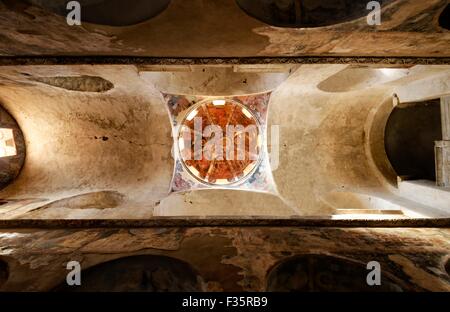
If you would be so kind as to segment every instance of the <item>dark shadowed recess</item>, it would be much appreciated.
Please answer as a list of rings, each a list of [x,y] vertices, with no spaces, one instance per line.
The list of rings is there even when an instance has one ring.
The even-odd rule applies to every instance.
[[[245,0],[236,0],[237,4],[249,15],[263,22],[273,26],[286,27],[297,27],[299,28],[327,26],[350,21],[368,15],[372,10],[367,10],[367,5],[369,1],[365,0],[267,0],[263,1]],[[393,0],[377,0],[383,6]]]
[[[440,109],[440,101],[439,99],[416,103],[403,107],[396,107],[390,115],[385,128],[385,147],[386,153],[391,164],[398,176],[404,176],[411,179],[420,179],[435,180],[435,171],[434,142],[442,139]]]
[[[449,274],[450,276],[450,260],[449,258],[446,262],[445,266],[445,270],[448,276]]]
[[[9,277],[9,267],[7,263],[3,260],[0,259],[0,287],[2,287],[2,285],[6,283]]]
[[[80,286],[68,286],[65,281],[54,290],[59,291],[89,292],[94,291],[105,292],[109,291],[116,292],[181,292],[200,291],[201,289],[194,269],[188,264],[177,259],[163,256],[158,256],[142,255],[122,258],[107,262],[89,268],[81,272],[82,282]]]
[[[382,291],[398,292],[403,290],[401,286],[386,276],[385,271],[381,276],[381,285],[377,286],[369,286],[366,279],[369,272],[364,264],[359,263],[327,255],[302,255],[285,260],[275,266],[268,275],[267,287],[267,291],[295,292],[314,292],[318,291],[333,292],[344,292],[363,291],[365,292]]]
[[[439,25],[443,28],[450,30],[450,4],[448,4],[445,8],[441,14],[439,18]]]
[[[97,24],[113,26],[126,26],[136,24],[152,18],[164,11],[168,6],[171,0],[78,0],[81,6],[81,21]],[[41,7],[57,14],[65,16],[68,14],[67,5],[70,0],[22,0]]]

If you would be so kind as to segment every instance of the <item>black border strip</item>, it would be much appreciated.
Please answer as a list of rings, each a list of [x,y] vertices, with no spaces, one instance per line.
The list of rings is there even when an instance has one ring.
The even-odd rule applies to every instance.
[[[406,293],[332,292],[298,292],[293,293],[267,292],[189,292],[168,293],[162,292],[157,293],[145,292],[138,293],[128,292],[123,293],[117,292],[93,292],[89,293],[85,292],[52,292],[40,293],[36,292],[0,293],[2,308],[11,310],[34,309],[40,306],[47,311],[85,311],[93,309],[113,311],[128,311],[137,310],[143,307],[149,307],[147,311],[297,311],[315,311],[323,309],[334,310],[341,307],[347,311],[385,311],[388,307],[395,310],[405,311],[410,308],[421,309],[429,311],[433,309],[439,310],[448,305],[449,293],[441,292]],[[216,299],[214,309],[207,306],[198,307],[194,306],[183,307],[184,300],[189,300],[190,296],[194,299]],[[243,302],[249,302],[247,298],[267,298],[267,306],[242,305]],[[233,306],[237,299],[238,306]]]
[[[384,220],[340,220],[308,218],[231,218],[208,218],[178,217],[156,217],[152,219],[39,219],[22,219],[0,220],[0,229],[23,228],[67,229],[68,228],[141,228],[164,227],[214,227],[218,226],[235,227],[249,226],[300,227],[346,227],[350,228],[359,227],[371,228],[378,227],[409,227],[450,228],[450,218],[430,219],[406,219]]]
[[[156,57],[134,56],[83,56],[67,56],[63,55],[55,56],[51,55],[45,56],[40,55],[38,56],[0,56],[0,66],[23,65],[84,65],[88,64],[105,65],[219,65],[266,64],[377,64],[400,65],[446,65],[450,64],[450,56],[438,57],[434,57],[382,56],[341,56],[331,55],[311,56],[307,55],[282,57]]]

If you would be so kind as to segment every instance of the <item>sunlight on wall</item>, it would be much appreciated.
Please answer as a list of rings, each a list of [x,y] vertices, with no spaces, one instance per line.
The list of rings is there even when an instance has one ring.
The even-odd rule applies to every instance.
[[[17,155],[17,152],[15,143],[14,138],[14,134],[12,129],[4,128],[0,128],[0,157],[6,157],[13,156]]]

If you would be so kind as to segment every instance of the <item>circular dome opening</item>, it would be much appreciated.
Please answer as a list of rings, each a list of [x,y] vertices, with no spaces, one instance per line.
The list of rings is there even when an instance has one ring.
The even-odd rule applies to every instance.
[[[226,185],[240,182],[249,177],[256,167],[260,159],[261,144],[262,140],[259,121],[251,111],[240,103],[232,100],[217,99],[203,101],[191,108],[182,120],[178,137],[178,148],[183,165],[192,176],[201,182],[212,185]]]

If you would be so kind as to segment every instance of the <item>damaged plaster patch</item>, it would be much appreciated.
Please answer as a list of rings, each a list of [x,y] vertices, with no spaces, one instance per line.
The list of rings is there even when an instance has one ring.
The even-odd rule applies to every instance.
[[[50,85],[56,87],[72,91],[89,92],[105,92],[110,90],[114,88],[114,84],[111,82],[101,77],[84,75],[82,76],[69,76],[47,77],[38,77],[30,78],[31,80]]]
[[[99,191],[101,192],[96,192],[79,195],[74,196],[55,201],[51,203],[41,207],[35,210],[57,208],[84,209],[103,209],[114,208],[120,205],[123,201],[124,195],[118,192],[114,191]]]
[[[446,291],[448,286],[446,283],[439,280],[433,281],[428,280],[433,276],[421,268],[415,265],[412,261],[405,257],[401,255],[389,255],[389,259],[401,266],[403,271],[409,276],[411,277],[414,283],[426,289],[433,291]]]
[[[450,276],[450,259],[448,259],[445,265],[445,270],[448,276],[449,274]]]
[[[449,248],[448,229],[426,228],[352,228],[242,227],[237,226],[125,228],[55,229],[40,230],[24,229],[0,231],[0,246],[12,246],[7,258],[1,255],[0,259],[7,260],[12,272],[9,283],[4,285],[3,291],[48,291],[66,279],[67,271],[65,266],[69,260],[78,260],[84,269],[103,267],[112,261],[121,262],[135,256],[165,256],[182,261],[192,267],[202,286],[203,291],[263,291],[267,289],[268,273],[277,266],[293,259],[311,259],[309,255],[320,255],[324,260],[338,258],[345,261],[330,266],[330,261],[312,263],[311,267],[320,272],[328,271],[327,275],[317,274],[315,280],[316,284],[323,282],[332,287],[336,286],[335,280],[329,280],[347,268],[347,261],[361,266],[374,259],[381,259],[382,276],[391,278],[406,291],[432,290],[421,286],[428,285],[432,288],[450,289],[447,277],[442,275],[442,265],[447,261]],[[148,259],[143,263],[135,264],[134,269],[141,272],[148,268]],[[121,287],[123,280],[112,279],[107,287]],[[362,278],[364,283],[368,271],[362,266]],[[403,270],[402,262],[412,269]],[[98,292],[107,289],[99,284]],[[310,273],[307,260],[304,267]],[[439,275],[429,268],[439,269]],[[298,268],[290,266],[297,271],[302,271],[302,267]],[[135,283],[131,290],[138,290]],[[284,275],[288,280],[294,276]]]

